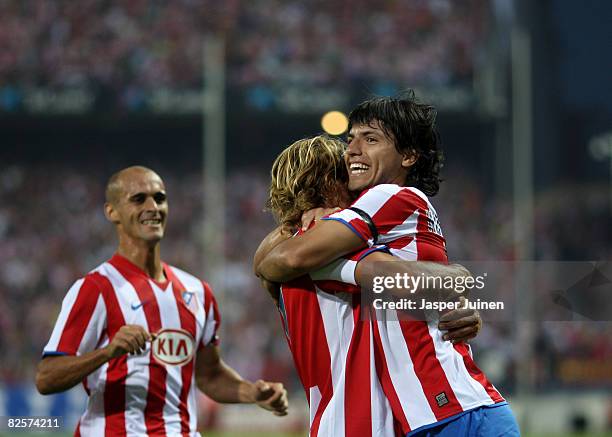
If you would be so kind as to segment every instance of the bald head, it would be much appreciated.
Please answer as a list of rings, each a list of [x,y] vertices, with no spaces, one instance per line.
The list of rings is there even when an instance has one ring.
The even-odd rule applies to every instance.
[[[150,173],[161,181],[159,175],[151,169],[143,166],[130,166],[115,173],[110,177],[106,186],[105,195],[106,202],[112,204],[116,204],[119,199],[127,182],[134,178],[135,176],[139,176],[146,173]]]
[[[105,215],[109,221],[115,224],[119,236],[120,246],[126,246],[134,245],[137,249],[143,242],[149,246],[157,244],[163,238],[164,234],[168,210],[167,198],[163,181],[153,170],[142,166],[133,166],[121,170],[110,177],[106,189],[106,202],[104,206]]]

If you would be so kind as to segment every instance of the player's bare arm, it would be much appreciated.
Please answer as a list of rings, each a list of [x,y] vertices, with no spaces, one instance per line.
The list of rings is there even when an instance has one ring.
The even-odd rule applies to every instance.
[[[287,229],[283,229],[283,227],[279,226],[269,233],[260,244],[254,256],[253,265],[254,271],[256,274],[256,267],[269,252],[280,243],[291,237],[291,232]],[[280,292],[280,287],[278,283],[271,282],[260,276],[259,278],[264,289],[266,289],[276,304],[278,303]]]
[[[321,268],[339,257],[366,247],[367,243],[356,234],[343,224],[335,221],[331,220],[320,222],[310,230],[287,240],[274,247],[255,267],[256,274],[272,282],[286,282],[314,270]]]
[[[257,267],[261,262],[269,253],[273,249],[281,243],[291,237],[292,233],[287,229],[283,229],[283,226],[278,226],[265,237],[260,244],[257,249],[254,256],[253,263],[253,268],[255,273],[257,273]]]
[[[49,356],[42,359],[38,366],[36,377],[36,386],[39,392],[45,395],[65,391],[79,384],[82,380],[101,366],[112,359],[128,353],[140,353],[144,351],[147,341],[151,341],[153,336],[142,327],[138,325],[125,325],[119,330],[110,343],[106,347],[89,352],[79,356]]]
[[[222,360],[217,346],[211,344],[200,349],[197,355],[195,375],[198,388],[213,400],[223,403],[254,403],[278,416],[283,416],[287,414],[288,404],[287,392],[282,383],[258,380],[254,383],[245,380]]]
[[[426,261],[403,261],[387,253],[376,251],[363,258],[357,265],[355,272],[356,282],[361,286],[371,283],[373,276],[394,277],[398,274],[411,276],[464,278],[473,276],[466,268],[459,264],[452,264],[448,265],[436,262]],[[419,298],[438,300],[456,300],[461,296],[453,289],[436,287],[436,281],[426,281],[419,283],[419,288],[415,290],[404,288],[388,288],[389,292],[398,297],[407,297],[419,295]]]
[[[458,264],[446,265],[434,262],[420,261],[398,261],[398,258],[383,252],[377,251],[362,259],[357,265],[355,272],[356,282],[360,285],[372,280],[371,276],[374,271],[374,262],[376,267],[376,275],[393,276],[398,273],[406,273],[411,276],[450,277],[456,278],[472,276],[470,272],[464,267]],[[464,342],[477,336],[482,327],[482,318],[477,310],[469,309],[456,309],[441,315],[438,325],[439,330],[446,331],[443,338],[454,343]],[[428,288],[415,289],[415,294],[420,294],[425,298],[434,296],[438,299],[452,299],[458,296],[454,290],[440,290]],[[390,292],[399,297],[405,297],[409,294],[414,295],[404,288],[391,288]],[[462,295],[460,299],[466,299]]]

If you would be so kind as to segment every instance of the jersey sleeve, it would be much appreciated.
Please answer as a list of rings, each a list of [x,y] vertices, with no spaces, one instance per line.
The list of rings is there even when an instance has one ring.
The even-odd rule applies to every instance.
[[[204,302],[205,320],[202,338],[201,337],[200,347],[204,347],[210,344],[217,346],[220,341],[218,335],[218,330],[220,326],[221,320],[217,302],[209,285],[205,282],[203,282],[204,288]]]
[[[358,262],[370,254],[377,251],[389,252],[388,248],[384,245],[377,245],[370,248],[366,248],[336,260],[320,269],[310,273],[311,278],[320,288],[330,292],[337,291],[359,293],[360,289],[355,278],[355,272]]]
[[[49,341],[43,350],[43,357],[55,355],[80,355],[94,350],[98,344],[105,329],[107,320],[105,303],[100,289],[94,280],[89,275],[84,278],[77,280],[69,290],[62,303],[61,309]]]
[[[395,228],[400,232],[406,232],[399,227],[414,226],[416,232],[416,220],[415,213],[421,204],[427,204],[425,200],[414,190],[390,184],[382,184],[365,191],[350,207],[330,215],[322,220],[334,220],[342,223],[348,227],[372,247],[382,241],[378,239],[378,234],[386,234],[387,239],[393,239],[393,234],[389,233]]]

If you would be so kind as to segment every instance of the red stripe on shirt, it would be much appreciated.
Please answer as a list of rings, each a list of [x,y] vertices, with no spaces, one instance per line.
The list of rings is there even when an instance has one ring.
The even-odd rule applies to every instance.
[[[194,368],[195,355],[192,360],[181,368],[181,375],[182,385],[179,397],[179,412],[181,419],[181,431],[184,437],[189,437],[190,429],[190,417],[187,405],[187,401],[191,385]],[[181,328],[191,333],[194,339],[196,338],[195,316],[188,308],[183,299],[182,295],[186,288],[174,274],[170,268],[166,268],[166,271],[172,284],[173,293],[176,300],[180,318]]]
[[[404,236],[406,237],[401,237],[387,243],[385,243],[388,248],[393,249],[402,249],[409,245],[413,241],[415,237],[413,236]]]
[[[360,320],[361,310],[360,295],[353,295],[352,300],[354,323],[354,329],[346,359],[345,378],[345,400],[344,404],[345,414],[345,437],[368,437],[372,435],[372,417],[370,367],[370,338],[369,321]]]
[[[416,198],[420,199],[418,196],[408,190],[401,190],[389,198],[371,218],[380,234],[386,234],[392,229],[404,222],[407,218],[411,216],[417,208]]]
[[[205,315],[208,316],[208,313],[210,309],[210,307],[212,303],[212,299],[210,298],[211,290],[209,290],[208,286],[205,282],[201,281],[204,288],[204,299],[203,306],[204,304]]]
[[[317,436],[323,414],[333,395],[331,368],[331,358],[323,321],[314,284],[308,277],[304,276],[282,285],[282,290],[286,313],[288,330],[291,341],[289,345],[299,377],[305,390],[309,405],[311,405],[310,388],[316,386],[320,393],[321,399],[311,425],[310,436]],[[308,335],[304,335],[304,330],[307,326],[309,330]]]
[[[125,419],[126,399],[126,391],[125,382],[128,371],[126,354],[109,360],[106,375],[104,390],[105,430],[105,436],[109,437],[126,435]],[[107,278],[98,274],[95,278],[96,283],[102,286],[102,293],[105,303],[107,311],[107,331],[110,343],[120,328],[126,324],[115,291]]]
[[[149,355],[149,378],[146,405],[144,413],[146,427],[148,435],[166,435],[165,430],[165,424],[163,416],[163,408],[165,403],[166,393],[166,382],[167,372],[164,366],[160,364],[153,358],[152,349],[150,349]],[[161,319],[159,306],[155,295],[147,278],[142,273],[130,268],[125,268],[124,263],[118,262],[115,257],[109,261],[125,278],[133,287],[143,305],[142,306],[150,333],[155,333],[162,329]]]
[[[357,233],[361,238],[367,242],[371,237],[372,239],[372,234],[370,229],[366,222],[360,217],[350,220],[348,223]]]
[[[78,292],[77,297],[72,307],[63,329],[62,334],[57,347],[57,351],[73,355],[77,352],[95,309],[98,299],[100,295],[100,291],[96,283],[91,279],[91,275],[87,275]]]
[[[220,326],[221,322],[221,318],[220,314],[216,300],[208,283],[201,281],[203,285],[204,289],[204,307],[205,311],[206,323],[207,325],[209,322],[208,317],[211,304],[213,308],[213,318],[215,322],[215,326],[211,342],[214,345],[218,345],[220,341],[218,337],[218,330]]]
[[[439,361],[436,357],[435,347],[427,326],[427,322],[421,321],[410,321],[402,320],[400,326],[414,367],[414,371],[419,380],[431,408],[438,421],[449,416],[462,412],[463,410],[454,392],[449,383],[445,373]],[[443,393],[447,402],[440,406],[435,397]]]

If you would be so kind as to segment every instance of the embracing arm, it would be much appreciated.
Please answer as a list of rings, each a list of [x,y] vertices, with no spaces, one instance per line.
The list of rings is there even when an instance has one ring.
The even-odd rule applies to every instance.
[[[253,263],[253,268],[254,272],[259,278],[263,287],[272,298],[277,306],[279,300],[280,292],[280,288],[279,284],[267,280],[258,274],[257,271],[259,265],[264,257],[276,246],[291,237],[290,231],[286,230],[279,226],[267,235],[260,244],[254,256]]]
[[[212,399],[221,403],[254,403],[278,416],[286,416],[288,406],[287,393],[282,384],[259,380],[253,383],[243,379],[235,370],[230,367],[221,359],[218,346],[210,344],[199,350],[196,359],[196,383],[199,389]]]
[[[285,230],[280,226],[269,233],[262,241],[256,251],[253,260],[253,268],[256,275],[257,275],[258,267],[262,260],[277,246],[284,241],[288,239],[291,235],[289,231]]]
[[[387,253],[379,251],[370,254],[361,260],[356,266],[355,275],[356,282],[361,286],[371,284],[374,276],[381,277],[394,277],[398,275],[416,278],[465,278],[473,276],[466,268],[459,264],[445,264],[429,261],[403,261]],[[391,294],[400,297],[406,297],[418,295],[419,297],[435,299],[450,299],[457,298],[461,295],[453,288],[437,287],[445,281],[421,281],[418,288],[414,290],[407,288],[388,288]]]
[[[410,276],[441,277],[464,278],[471,277],[470,272],[464,267],[458,264],[447,265],[428,261],[400,261],[389,254],[378,251],[370,254],[358,263],[355,272],[355,278],[358,284],[371,284],[374,273],[378,276],[395,276],[398,272],[401,276],[405,273]],[[482,318],[477,310],[466,308],[458,308],[440,315],[438,329],[445,332],[443,339],[457,343],[466,341],[476,337],[482,328]],[[459,298],[462,307],[466,299],[454,290],[420,287],[413,294],[405,288],[389,288],[390,293],[398,297],[416,296],[444,300],[453,300]]]
[[[273,248],[254,265],[256,275],[272,282],[285,282],[322,267],[334,260],[344,255],[366,247],[367,243],[342,223],[331,220],[322,221],[305,233],[286,240],[280,243]]]

